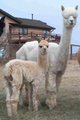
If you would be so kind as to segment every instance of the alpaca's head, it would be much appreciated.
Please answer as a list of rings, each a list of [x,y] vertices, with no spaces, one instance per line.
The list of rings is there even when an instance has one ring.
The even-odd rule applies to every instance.
[[[38,39],[38,49],[40,54],[42,55],[46,55],[48,52],[49,45],[48,41],[49,43],[49,38],[46,40],[42,40]]]
[[[63,24],[64,22],[65,27],[70,28],[74,27],[76,25],[77,15],[78,17],[77,9],[78,11],[78,6],[77,6],[74,8],[65,8],[62,6],[61,5],[63,19]]]
[[[4,22],[5,16],[1,18],[0,21],[0,36],[1,36],[3,32],[3,28],[5,27],[5,23]]]

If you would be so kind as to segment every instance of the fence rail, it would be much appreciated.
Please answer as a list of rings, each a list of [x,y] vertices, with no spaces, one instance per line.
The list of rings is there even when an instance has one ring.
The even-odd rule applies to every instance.
[[[42,38],[46,39],[46,38],[50,37],[50,41],[53,42],[59,43],[60,42],[60,38],[61,36],[56,34],[52,35],[46,34],[40,34],[32,33],[33,32],[26,34],[28,35],[18,34],[20,33],[7,34],[7,35],[4,41],[0,40],[0,59],[3,59],[1,58],[5,59],[10,57],[14,57],[14,59],[16,55],[15,54],[16,52],[25,42],[30,41],[34,41],[38,39],[38,38],[42,39]]]
[[[28,35],[24,34],[15,33],[11,34],[8,34],[8,39],[9,43],[13,43],[16,42],[14,43],[18,42],[18,43],[22,42],[33,41],[38,39],[38,38],[42,39],[42,38],[46,39],[46,38],[50,37],[50,39],[51,41],[59,43],[60,41],[61,36],[57,34],[52,35],[46,34],[40,34],[32,33],[33,32],[26,34]]]
[[[45,38],[43,39],[50,37],[50,41],[53,42],[59,43],[60,41],[61,36],[57,34],[51,35],[41,34],[29,33],[26,35],[21,34],[17,33],[13,33],[15,34],[9,34],[6,36],[4,41],[0,39],[0,60],[3,59],[1,60],[6,59],[10,57],[11,57],[15,58],[15,54],[18,49],[26,42],[29,41],[33,41],[38,39],[36,38],[41,38],[39,39]],[[75,46],[80,47],[80,45],[71,44],[70,47],[70,59],[74,58],[73,57],[73,53],[72,50],[73,46],[77,47]],[[19,44],[20,42],[22,44]],[[17,42],[18,44],[16,44]]]

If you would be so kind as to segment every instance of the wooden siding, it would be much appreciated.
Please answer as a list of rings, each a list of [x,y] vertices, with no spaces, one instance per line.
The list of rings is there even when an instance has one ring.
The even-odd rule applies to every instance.
[[[42,29],[38,29],[28,28],[28,33],[32,33],[30,32],[38,34],[43,34],[43,30]]]

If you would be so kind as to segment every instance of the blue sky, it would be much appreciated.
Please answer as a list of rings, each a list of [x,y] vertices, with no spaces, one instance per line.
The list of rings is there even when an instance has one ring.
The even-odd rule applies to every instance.
[[[33,18],[39,20],[40,20],[47,23],[47,24],[52,26],[56,28],[56,31],[55,29],[54,33],[59,34],[63,33],[62,32],[62,16],[61,5],[63,5],[65,7],[76,7],[74,6],[78,5],[78,15],[80,12],[80,1],[78,0],[69,0],[71,1],[65,0],[12,0],[14,1],[10,0],[0,0],[0,8],[14,16],[14,17],[18,17],[27,18],[31,19],[31,14],[34,14]],[[78,16],[77,23],[78,24],[74,27],[71,41],[72,44],[79,44],[80,46],[80,16]]]

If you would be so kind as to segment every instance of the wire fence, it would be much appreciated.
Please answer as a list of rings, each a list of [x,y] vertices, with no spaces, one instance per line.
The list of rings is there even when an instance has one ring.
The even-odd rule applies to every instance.
[[[16,52],[23,44],[24,43],[19,44],[15,44],[9,43],[8,38],[7,36],[6,39],[3,41],[0,40],[0,62],[3,62],[13,58],[16,58]]]
[[[17,50],[19,50],[20,47],[26,42],[21,42],[21,36],[20,36],[20,39],[18,39],[18,44],[16,40],[13,40],[16,41],[16,43],[15,42],[13,42],[11,35],[8,35],[6,36],[5,40],[1,40],[1,38],[0,38],[0,63],[1,61],[4,61],[9,59],[16,58],[16,52],[17,52]],[[76,54],[73,54],[73,51],[72,48],[73,46],[75,46],[75,45],[73,45],[71,44],[71,46],[70,46],[70,57],[68,58],[73,59],[76,58],[77,55],[77,53]],[[55,42],[56,41],[56,42],[60,42],[60,38],[56,38],[56,36],[58,37],[61,37],[57,35],[56,36],[54,35],[55,36],[55,41],[51,41],[51,42]],[[76,45],[76,46],[80,47],[79,45]],[[25,39],[27,40],[30,41],[29,39]],[[34,39],[31,39],[33,41]],[[15,37],[15,34],[14,34]],[[59,39],[57,40],[57,39]],[[59,41],[58,41],[59,40]]]

